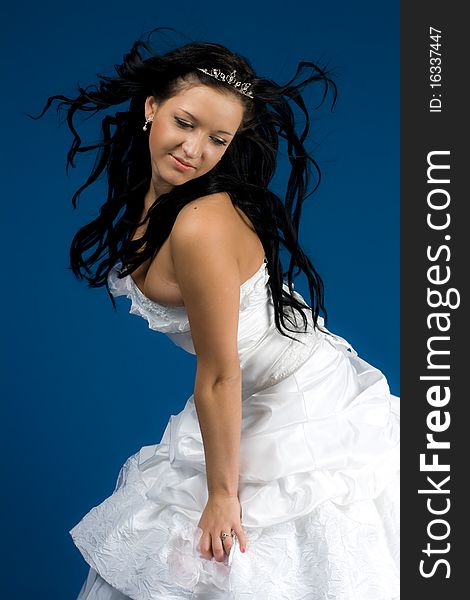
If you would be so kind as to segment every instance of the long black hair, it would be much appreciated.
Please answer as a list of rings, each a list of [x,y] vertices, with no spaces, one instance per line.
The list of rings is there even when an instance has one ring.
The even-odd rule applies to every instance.
[[[115,310],[116,305],[108,286],[107,275],[118,260],[123,263],[122,276],[130,274],[143,262],[154,257],[168,236],[180,209],[195,198],[223,191],[229,194],[231,201],[249,217],[264,247],[277,329],[284,335],[291,337],[280,328],[295,332],[286,325],[286,320],[297,326],[292,310],[300,311],[305,330],[308,322],[303,312],[306,307],[293,293],[294,267],[307,276],[314,327],[321,312],[327,318],[322,279],[299,244],[298,235],[303,201],[316,190],[320,181],[320,168],[304,146],[310,126],[310,116],[300,91],[310,82],[322,84],[321,104],[332,90],[332,109],[336,99],[336,86],[324,69],[309,61],[300,62],[293,78],[283,85],[256,75],[248,60],[215,43],[187,43],[161,55],[150,46],[150,36],[167,28],[158,28],[151,31],[146,41],[137,40],[119,65],[115,65],[116,76],[98,75],[99,83],[82,88],[79,84],[77,97],[58,95],[49,97],[43,111],[36,118],[42,117],[54,101],[59,101],[57,113],[64,109],[73,140],[67,155],[66,171],[74,167],[78,153],[95,152],[95,161],[88,178],[73,194],[72,203],[75,209],[81,193],[106,172],[107,178],[107,197],[95,219],[79,229],[73,238],[70,250],[70,267],[76,277],[87,280],[90,287],[106,286]],[[178,93],[182,82],[188,79],[234,93],[244,104],[244,116],[241,126],[218,164],[206,174],[182,184],[159,196],[149,209],[143,221],[139,219],[144,207],[144,197],[151,183],[151,168],[148,133],[143,131],[145,99],[151,95],[161,102]],[[268,188],[275,171],[280,139],[286,139],[288,157],[291,167],[284,200]],[[75,121],[78,112],[87,113],[91,116],[102,111],[101,140],[89,145],[83,145]],[[252,98],[196,68],[218,68],[224,73],[236,72],[238,80],[251,82]],[[305,124],[301,133],[297,133],[292,102],[304,115]],[[284,273],[280,257],[280,243],[291,253],[288,270]],[[145,235],[131,241],[132,233],[148,220]],[[106,114],[111,109],[125,104],[124,110]],[[289,292],[282,288],[286,276]],[[316,182],[309,192],[311,180]]]

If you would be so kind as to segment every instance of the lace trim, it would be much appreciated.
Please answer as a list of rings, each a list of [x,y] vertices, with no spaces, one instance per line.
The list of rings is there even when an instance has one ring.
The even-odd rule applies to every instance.
[[[155,302],[146,297],[137,286],[130,275],[123,278],[118,277],[122,264],[120,260],[111,270],[108,277],[109,289],[114,296],[126,295],[131,302],[130,313],[140,316],[147,321],[150,329],[166,333],[181,333],[190,331],[190,326],[188,316],[184,306],[166,306]],[[269,275],[266,267],[267,261],[266,256],[262,264],[256,273],[240,286],[240,311],[246,310],[257,296],[264,297],[266,286],[269,279]]]
[[[295,338],[298,341],[291,340],[289,344],[273,365],[267,379],[259,384],[260,389],[274,385],[285,379],[294,372],[309,359],[312,354],[316,351],[320,338],[313,325],[313,319],[310,307],[304,310],[307,320],[307,328],[305,332],[303,330],[303,321],[298,312],[292,309],[290,313],[291,317],[295,324],[295,328],[299,328],[297,332],[291,331],[287,331],[288,335]],[[306,303],[301,295],[293,290],[294,297],[301,302]],[[284,289],[288,290],[287,284],[284,284]],[[260,390],[255,389],[252,393]]]
[[[155,504],[147,499],[139,481],[135,456],[129,459],[127,474],[114,494],[87,514],[69,533],[85,559],[112,587],[137,600],[154,600],[158,598],[194,598],[193,594],[206,593],[208,598],[224,598],[232,600],[269,598],[273,600],[291,600],[295,598],[351,600],[394,600],[399,598],[399,479],[393,480],[377,499],[355,502],[343,507],[327,501],[303,517],[273,526],[257,528],[245,527],[248,550],[242,555],[237,538],[229,557],[222,563],[202,559],[197,548],[202,531],[197,525],[199,514],[190,519],[173,507]]]

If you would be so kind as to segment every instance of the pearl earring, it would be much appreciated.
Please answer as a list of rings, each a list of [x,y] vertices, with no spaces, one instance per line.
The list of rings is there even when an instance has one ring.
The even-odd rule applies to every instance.
[[[142,130],[147,131],[148,124],[152,122],[154,117],[154,115],[149,116],[151,117],[146,117],[145,123]]]

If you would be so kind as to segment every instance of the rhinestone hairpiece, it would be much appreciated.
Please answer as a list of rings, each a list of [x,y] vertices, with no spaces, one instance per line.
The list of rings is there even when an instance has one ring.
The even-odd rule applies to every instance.
[[[213,68],[209,70],[205,68],[197,68],[197,69],[214,78],[220,81],[227,83],[233,87],[238,91],[243,94],[253,99],[253,94],[251,90],[249,90],[252,84],[250,83],[244,83],[236,79],[236,70],[234,70],[228,75],[216,68]]]

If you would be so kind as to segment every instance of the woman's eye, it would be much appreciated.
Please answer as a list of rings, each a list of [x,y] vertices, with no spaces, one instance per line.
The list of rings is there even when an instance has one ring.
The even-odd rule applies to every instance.
[[[175,116],[175,121],[179,127],[186,129],[191,128],[194,126],[190,123],[176,117]],[[216,145],[219,146],[223,146],[228,145],[226,141],[219,138],[211,137],[212,142]]]
[[[217,145],[223,145],[223,146],[227,145],[227,142],[223,140],[216,138],[211,138],[213,142]]]
[[[183,128],[188,128],[192,127],[192,124],[182,120],[178,118],[175,118],[175,120],[178,125],[179,126]]]

